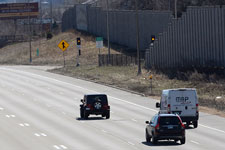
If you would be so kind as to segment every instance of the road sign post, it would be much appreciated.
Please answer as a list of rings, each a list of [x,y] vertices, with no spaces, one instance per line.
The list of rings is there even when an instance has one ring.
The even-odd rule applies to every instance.
[[[79,36],[77,39],[77,48],[78,52],[77,53],[77,57],[76,62],[77,60],[76,64],[77,68],[80,64],[79,63],[79,57],[81,54],[81,40]]]
[[[150,82],[150,94],[152,94],[152,80],[153,76],[151,75],[149,76]]]
[[[100,53],[100,49],[103,48],[103,38],[101,37],[97,37],[96,40],[96,48],[99,48],[99,55]]]
[[[64,40],[62,40],[58,45],[58,46],[63,52],[64,66],[65,68],[65,57],[64,52],[69,46],[69,44]]]
[[[98,56],[99,65],[100,67],[100,52],[101,54],[100,50],[102,47],[103,49],[103,38],[101,37],[97,37],[96,40],[96,48],[98,48],[99,50],[99,58]]]

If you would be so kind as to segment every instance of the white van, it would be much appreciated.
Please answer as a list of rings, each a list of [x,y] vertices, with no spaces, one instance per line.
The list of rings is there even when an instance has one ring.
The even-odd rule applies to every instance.
[[[197,128],[198,124],[199,115],[198,108],[198,101],[196,89],[188,88],[183,88],[181,89],[167,89],[162,91],[162,93],[160,103],[156,103],[156,107],[161,109],[160,110],[159,113],[164,114],[170,114],[170,113],[174,114],[178,114],[181,118],[184,123],[185,121],[187,126],[190,126],[188,125],[193,124],[194,128]]]

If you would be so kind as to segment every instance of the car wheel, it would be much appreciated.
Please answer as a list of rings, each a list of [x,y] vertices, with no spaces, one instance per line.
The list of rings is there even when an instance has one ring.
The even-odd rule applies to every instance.
[[[146,142],[150,142],[151,140],[151,139],[148,133],[147,134],[147,129],[145,134],[146,140]]]
[[[80,118],[84,118],[84,111],[81,107],[80,110]]]
[[[194,128],[197,128],[198,126],[198,121],[194,121],[193,124]]]
[[[106,115],[106,119],[109,119],[110,117],[110,113],[109,111]]]
[[[184,137],[180,140],[181,144],[185,144],[185,140],[186,142],[185,137]]]
[[[154,136],[153,134],[152,137],[152,142],[153,144],[157,144],[157,140]]]

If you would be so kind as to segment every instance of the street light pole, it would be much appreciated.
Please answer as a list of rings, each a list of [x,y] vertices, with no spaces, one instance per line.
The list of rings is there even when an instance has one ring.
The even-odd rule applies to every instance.
[[[107,6],[107,35],[108,49],[108,65],[110,62],[110,38],[109,33],[110,35],[109,30],[109,11],[108,0],[106,0]]]
[[[137,52],[138,66],[138,71],[137,75],[140,75],[141,73],[141,65],[140,54],[140,50],[139,46],[140,48],[139,43],[140,43],[139,40],[139,19],[138,8],[138,4],[137,0],[135,0],[136,14],[136,26],[137,36],[136,34],[137,38],[136,36],[137,40]]]

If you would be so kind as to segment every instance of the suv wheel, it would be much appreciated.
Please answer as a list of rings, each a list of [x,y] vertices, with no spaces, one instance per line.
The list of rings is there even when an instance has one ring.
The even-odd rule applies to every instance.
[[[185,140],[186,142],[185,137],[184,137],[180,140],[181,144],[185,144]]]
[[[153,134],[152,137],[152,142],[153,144],[157,144],[157,140],[154,136]]]
[[[80,118],[84,118],[84,112],[83,108],[80,108]]]
[[[88,119],[89,114],[85,112],[87,111],[84,111],[84,112],[84,118],[87,119]]]
[[[150,142],[151,140],[151,139],[148,133],[147,134],[147,129],[145,133],[146,141],[146,142]]]
[[[109,119],[110,117],[110,112],[107,112],[105,116],[106,116],[106,119]]]
[[[198,127],[198,121],[193,121],[193,125],[195,129],[196,128]]]

